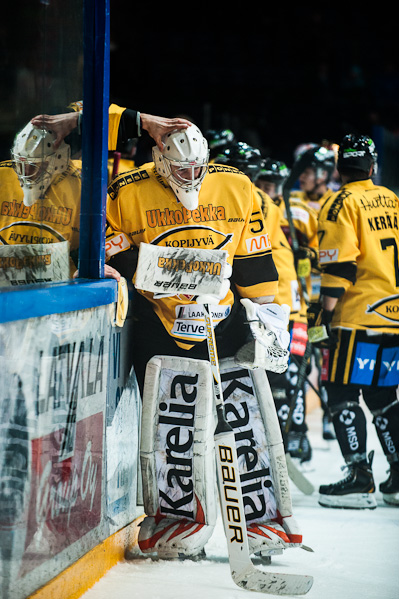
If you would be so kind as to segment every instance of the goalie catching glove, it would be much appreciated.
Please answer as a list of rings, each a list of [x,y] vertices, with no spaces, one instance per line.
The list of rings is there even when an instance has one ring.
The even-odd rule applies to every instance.
[[[246,298],[240,300],[246,311],[247,321],[251,330],[253,340],[243,346],[235,355],[235,362],[241,366],[251,369],[260,368],[281,374],[286,371],[288,367],[290,335],[288,329],[290,309],[288,305],[268,304],[257,304]]]
[[[331,327],[331,323],[333,315],[333,311],[325,310],[320,302],[311,302],[307,311],[308,329],[308,336],[309,342],[313,344],[313,345],[322,349],[331,349],[336,346],[338,339]]]

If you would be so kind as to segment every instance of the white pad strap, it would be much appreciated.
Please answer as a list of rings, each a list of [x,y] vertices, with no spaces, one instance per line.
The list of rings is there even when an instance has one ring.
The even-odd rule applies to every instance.
[[[216,522],[217,505],[213,434],[215,424],[212,379],[209,362],[185,358],[165,356],[155,356],[147,364],[143,396],[141,444],[141,464],[143,479],[143,493],[145,513],[149,516],[164,516],[168,518],[186,519],[212,525]]]

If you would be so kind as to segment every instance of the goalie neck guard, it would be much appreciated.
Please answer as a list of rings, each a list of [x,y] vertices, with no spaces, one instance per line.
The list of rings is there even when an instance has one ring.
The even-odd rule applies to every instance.
[[[156,145],[152,151],[156,171],[168,181],[176,197],[187,210],[193,210],[197,208],[200,189],[208,168],[209,152],[207,142],[198,127],[192,125],[185,130],[176,130],[164,136],[162,153]]]
[[[56,138],[55,134],[49,131],[35,127],[29,123],[16,135],[11,152],[13,165],[24,193],[23,203],[27,206],[32,206],[39,198],[43,197],[49,187],[56,176],[63,173],[68,167],[70,156],[70,146],[63,141],[55,151],[53,144]]]

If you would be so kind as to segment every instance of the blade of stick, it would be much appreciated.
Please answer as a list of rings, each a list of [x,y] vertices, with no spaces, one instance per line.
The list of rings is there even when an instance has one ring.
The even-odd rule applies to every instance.
[[[241,488],[238,460],[234,432],[232,428],[225,418],[223,397],[219,365],[211,312],[209,307],[206,303],[203,307],[207,338],[209,358],[214,382],[215,398],[218,421],[215,431],[215,441],[218,489],[223,522],[227,541],[230,568],[233,581],[241,588],[248,590],[269,594],[288,595],[299,595],[307,593],[312,586],[313,580],[312,576],[292,574],[278,574],[255,569],[250,557],[243,500]]]

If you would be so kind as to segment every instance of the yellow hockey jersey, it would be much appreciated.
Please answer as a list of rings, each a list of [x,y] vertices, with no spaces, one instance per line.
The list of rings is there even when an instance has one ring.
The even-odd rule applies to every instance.
[[[291,199],[299,199],[306,203],[307,205],[318,213],[324,204],[332,195],[335,192],[329,188],[324,195],[320,196],[317,194],[309,194],[300,190],[295,190],[291,192]]]
[[[56,177],[48,189],[43,200],[39,199],[30,207],[23,205],[23,192],[11,161],[0,162],[0,245],[29,244],[45,244],[65,241],[69,242],[70,251],[77,250],[79,246],[81,175],[79,170],[71,162],[66,171]],[[76,265],[71,264],[71,276],[76,269]]]
[[[297,321],[306,322],[306,308],[300,297],[297,277],[295,266],[293,253],[283,229],[284,221],[282,213],[280,209],[272,199],[264,192],[258,188],[255,188],[260,199],[263,213],[271,242],[273,258],[279,277],[279,286],[274,301],[280,305],[284,303],[290,306],[290,320]]]
[[[301,197],[290,196],[290,206],[292,219],[299,245],[305,247],[309,247],[317,250],[318,246],[317,228],[318,226],[318,213],[305,201]],[[284,200],[280,197],[274,199],[274,203],[279,207],[282,217],[282,227],[288,239],[290,240],[290,233],[288,220]]]
[[[200,188],[198,209],[190,211],[183,207],[166,181],[155,170],[153,162],[139,168],[120,175],[113,180],[108,190],[106,254],[107,259],[134,246],[139,247],[141,242],[173,247],[222,249],[228,252],[228,260],[233,268],[232,281],[241,297],[275,296],[278,288],[278,276],[273,260],[271,243],[255,188],[248,177],[233,167],[211,164]],[[189,347],[202,340],[179,334],[174,326],[180,307],[194,303],[191,296],[177,296],[155,300],[151,292],[141,292],[153,305],[154,310],[168,331],[182,347]],[[231,289],[219,305],[225,308],[223,318],[229,314],[234,298]]]
[[[290,202],[291,216],[297,240],[300,247],[310,248],[316,252],[318,251],[318,239],[317,235],[318,219],[317,212],[307,203],[299,197],[290,196]],[[285,203],[282,197],[278,197],[273,200],[280,210],[282,217],[282,229],[292,247],[291,233],[287,216]],[[318,296],[319,287],[318,283],[319,275],[315,272],[311,272],[305,279],[308,294],[312,299],[316,292]],[[300,291],[302,299],[301,316],[301,321],[305,323],[307,310],[305,300],[301,291]],[[315,293],[313,288],[318,289]]]
[[[377,332],[398,332],[399,324],[399,201],[396,195],[387,188],[376,185],[370,179],[346,184],[325,203],[319,215],[319,261],[322,269],[321,294],[337,297],[344,289],[344,294],[339,297],[332,321],[333,326],[373,330]]]

